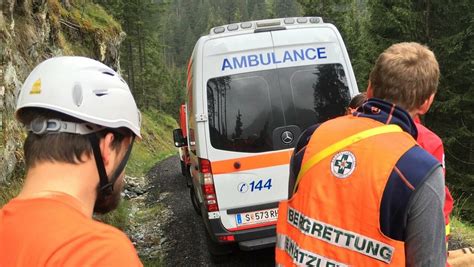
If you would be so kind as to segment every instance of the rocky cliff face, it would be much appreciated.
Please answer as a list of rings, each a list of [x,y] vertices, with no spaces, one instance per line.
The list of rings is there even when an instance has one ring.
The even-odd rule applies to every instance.
[[[15,170],[21,169],[22,164],[22,150],[21,146],[24,136],[24,132],[14,119],[16,93],[31,70],[40,62],[50,57],[64,55],[78,55],[91,57],[101,61],[115,69],[119,69],[119,46],[124,36],[119,24],[112,19],[101,7],[87,0],[77,1],[55,0],[1,0],[0,4],[2,8],[0,15],[0,152],[0,182],[9,178]]]

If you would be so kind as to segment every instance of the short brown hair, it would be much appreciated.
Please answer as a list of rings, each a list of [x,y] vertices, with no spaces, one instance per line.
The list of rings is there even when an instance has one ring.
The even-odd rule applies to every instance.
[[[24,143],[24,150],[25,164],[27,169],[33,167],[38,163],[47,161],[52,162],[59,162],[75,164],[83,162],[83,156],[89,157],[92,152],[92,148],[88,136],[68,133],[55,133],[42,135],[38,135],[28,131],[27,137]],[[21,121],[25,124],[29,124],[32,120],[37,118],[44,119],[58,119],[71,122],[83,122],[75,118],[50,110],[39,108],[30,108],[23,111],[21,115]],[[99,139],[103,137],[111,131],[114,135],[114,139],[112,143],[112,148],[119,149],[122,141],[126,136],[131,135],[131,132],[123,129],[105,129],[95,133]]]
[[[349,108],[356,109],[362,105],[367,99],[367,95],[366,92],[363,92],[353,97],[350,102],[348,106]]]
[[[403,42],[391,46],[382,53],[378,58],[373,69],[370,74],[369,80],[373,91],[373,96],[393,103],[409,111],[411,111],[421,106],[432,94],[436,93],[438,85],[440,72],[438,63],[434,54],[428,47],[414,42]]]

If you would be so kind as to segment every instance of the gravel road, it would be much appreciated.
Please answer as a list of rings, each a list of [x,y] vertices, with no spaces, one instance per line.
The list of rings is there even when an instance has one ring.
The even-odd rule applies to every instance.
[[[189,189],[186,185],[184,176],[181,175],[180,170],[179,160],[177,156],[173,156],[162,161],[149,171],[148,178],[153,185],[147,200],[150,203],[159,201],[167,210],[168,215],[163,217],[159,224],[162,232],[162,247],[165,251],[165,255],[164,260],[165,266],[274,266],[274,249],[267,249],[250,252],[245,252],[241,251],[236,247],[233,254],[229,255],[225,262],[220,264],[216,264],[212,263],[206,244],[206,235],[203,223],[201,219],[195,212],[192,206],[189,195]]]
[[[159,214],[145,219],[135,218],[132,229],[129,229],[129,234],[140,254],[152,259],[160,257],[164,266],[171,266],[175,267],[184,266],[274,266],[274,249],[267,249],[250,252],[240,251],[236,245],[233,253],[223,263],[217,264],[213,263],[207,249],[205,229],[201,217],[196,214],[192,206],[189,195],[189,189],[186,185],[185,178],[180,172],[179,160],[177,156],[172,156],[158,163],[142,180],[138,179],[135,183],[146,189],[146,193],[132,200],[136,208],[133,209],[135,213],[139,213],[141,208],[148,209],[160,206]],[[450,250],[469,246],[462,240],[451,238],[449,244]],[[146,266],[153,266],[157,264],[147,264]]]

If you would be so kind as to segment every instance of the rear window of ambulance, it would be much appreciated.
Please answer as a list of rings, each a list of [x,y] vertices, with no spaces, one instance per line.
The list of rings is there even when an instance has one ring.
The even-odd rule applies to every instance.
[[[207,84],[207,92],[209,127],[212,146],[219,149],[234,151],[249,152],[259,152],[271,150],[273,145],[269,137],[272,131],[276,126],[273,118],[270,91],[272,87],[273,80],[271,71],[261,71],[262,72],[227,76],[209,80]]]
[[[273,139],[274,128],[291,125],[297,125],[302,131],[312,125],[343,114],[350,99],[350,95],[345,74],[341,64],[324,64],[276,69],[213,78],[207,81],[207,93],[209,128],[211,145],[217,149],[232,151],[256,153],[280,149]]]

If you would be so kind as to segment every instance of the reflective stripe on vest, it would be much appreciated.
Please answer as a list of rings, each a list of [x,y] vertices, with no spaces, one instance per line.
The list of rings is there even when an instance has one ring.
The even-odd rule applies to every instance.
[[[451,228],[449,222],[447,225],[446,223],[445,230],[445,235],[448,236],[449,236],[451,232]]]
[[[288,207],[287,222],[297,228],[298,228],[301,233],[323,241],[330,244],[351,250],[365,255],[387,263],[391,262],[392,257],[394,250],[392,246],[363,235],[337,227],[309,217],[295,209]]]
[[[298,265],[307,266],[322,266],[347,267],[348,265],[336,261],[300,248],[292,239],[285,235],[277,234],[277,240],[276,247],[281,250],[283,250],[290,255],[292,259],[294,264]],[[283,265],[277,264],[276,266],[285,266]]]

